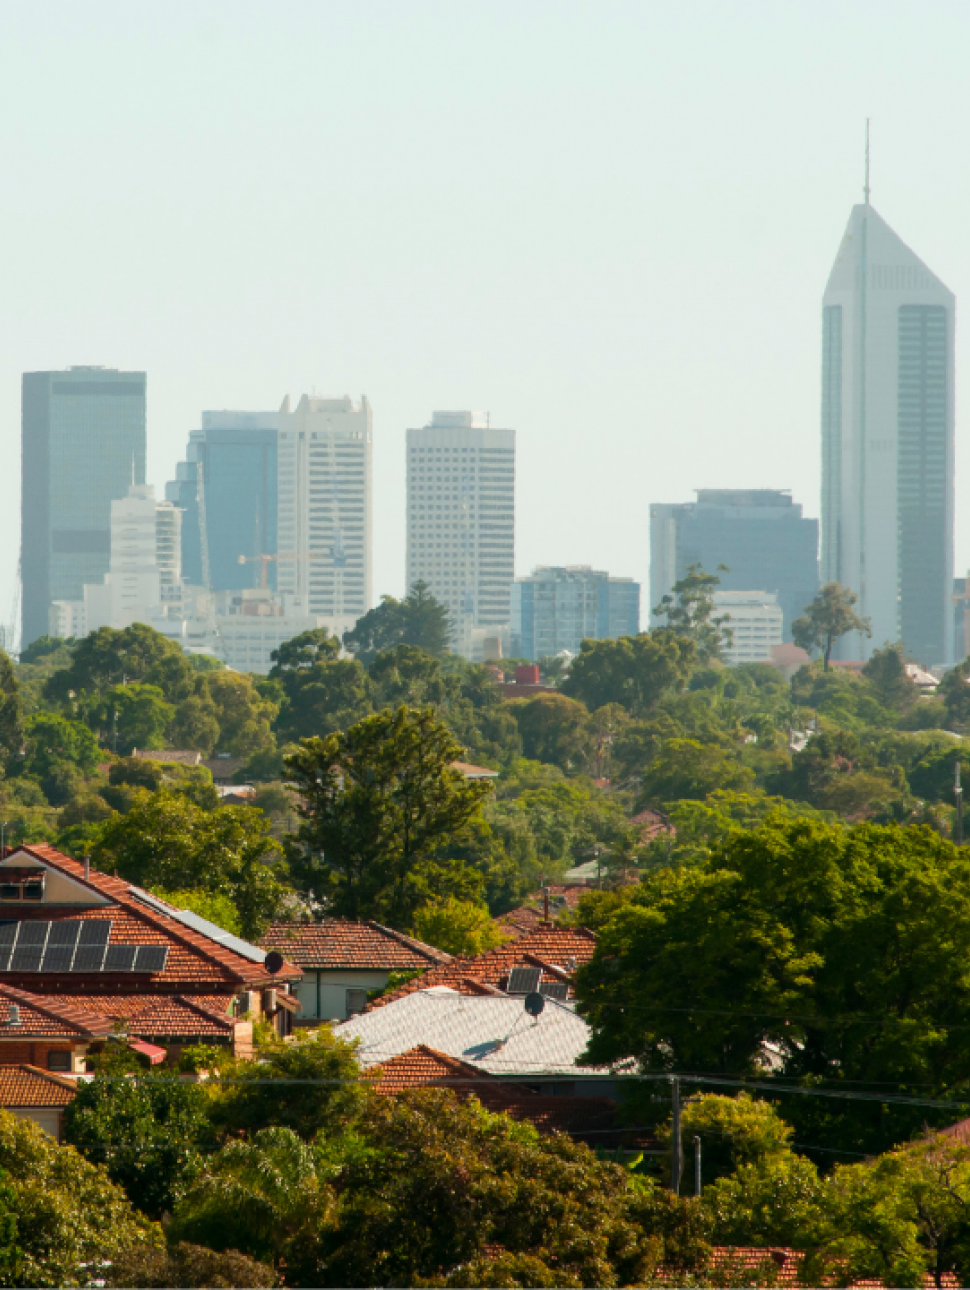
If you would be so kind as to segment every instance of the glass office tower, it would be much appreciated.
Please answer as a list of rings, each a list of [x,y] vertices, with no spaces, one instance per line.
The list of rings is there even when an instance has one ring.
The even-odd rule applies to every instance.
[[[539,565],[530,576],[516,579],[511,587],[511,647],[513,656],[534,660],[557,655],[564,650],[578,655],[583,640],[615,639],[639,633],[640,585],[629,578],[617,578],[587,566],[548,567]]]
[[[48,632],[50,604],[54,600],[79,600],[85,583],[100,583],[109,566],[111,501],[125,497],[131,484],[144,484],[146,445],[146,374],[95,367],[73,367],[66,371],[25,373],[22,379],[22,525],[21,564],[23,587],[22,647]]]

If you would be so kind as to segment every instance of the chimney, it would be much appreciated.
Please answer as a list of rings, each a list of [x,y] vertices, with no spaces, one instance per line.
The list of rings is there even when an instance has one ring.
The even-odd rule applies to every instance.
[[[543,897],[544,919],[547,923],[549,920],[549,886],[543,886]]]
[[[7,1024],[12,1027],[20,1025],[20,1009],[18,1004],[12,1003],[9,1008],[8,1019]]]
[[[85,881],[88,881],[90,877],[90,856],[86,855],[84,857],[84,877]]]

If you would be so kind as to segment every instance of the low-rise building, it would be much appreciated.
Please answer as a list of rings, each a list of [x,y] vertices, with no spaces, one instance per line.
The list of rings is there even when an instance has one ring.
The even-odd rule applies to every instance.
[[[719,590],[714,593],[715,617],[727,617],[725,625],[731,636],[722,646],[722,657],[729,666],[761,662],[772,662],[772,650],[782,644],[784,627],[783,613],[776,594],[764,591],[727,591]]]

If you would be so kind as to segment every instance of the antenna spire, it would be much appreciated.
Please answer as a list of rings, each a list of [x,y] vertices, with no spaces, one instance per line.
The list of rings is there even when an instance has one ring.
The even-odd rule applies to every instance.
[[[871,193],[870,182],[870,119],[866,118],[866,125],[865,171],[865,182],[864,193],[866,206],[870,205],[870,197]]]

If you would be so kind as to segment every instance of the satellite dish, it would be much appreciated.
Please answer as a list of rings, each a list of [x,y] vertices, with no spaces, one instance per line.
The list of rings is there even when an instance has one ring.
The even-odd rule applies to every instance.
[[[538,1017],[544,1009],[545,1005],[545,998],[541,993],[533,992],[526,995],[524,1001],[525,1011],[531,1016]]]
[[[276,974],[282,969],[284,961],[282,956],[277,950],[271,950],[266,956],[264,960],[264,967],[267,972],[271,974]]]

